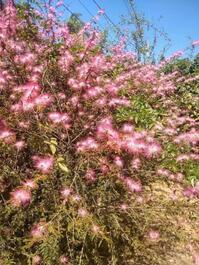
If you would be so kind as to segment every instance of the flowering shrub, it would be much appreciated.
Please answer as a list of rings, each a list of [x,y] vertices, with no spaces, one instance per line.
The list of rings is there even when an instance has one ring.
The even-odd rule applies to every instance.
[[[194,201],[199,195],[199,189],[196,184],[199,177],[198,154],[199,133],[197,118],[191,116],[188,106],[180,104],[178,89],[185,82],[179,72],[164,74],[165,64],[182,54],[180,52],[158,65],[145,65],[138,63],[134,55],[124,51],[124,40],[110,49],[109,54],[104,54],[100,48],[101,34],[93,28],[91,24],[87,24],[76,34],[70,33],[66,25],[57,19],[57,10],[49,6],[45,15],[34,9],[19,8],[18,13],[14,6],[8,5],[0,19],[0,81],[1,103],[0,107],[1,191],[1,264],[134,264],[139,265],[164,264],[166,252],[171,251],[179,237],[179,232],[172,227],[172,221],[164,214],[176,207],[183,212],[188,197]],[[159,200],[153,196],[149,188],[157,179],[176,185],[181,191],[180,196],[167,198],[161,209]]]

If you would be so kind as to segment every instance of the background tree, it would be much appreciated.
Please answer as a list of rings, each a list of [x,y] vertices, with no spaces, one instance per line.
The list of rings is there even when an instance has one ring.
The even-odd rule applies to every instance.
[[[78,33],[80,31],[84,24],[84,22],[80,19],[81,15],[82,14],[76,13],[75,13],[71,15],[67,23],[68,29],[69,27],[69,32],[73,34],[76,33]]]
[[[129,41],[130,44],[133,44],[135,52],[139,61],[146,62],[155,62],[159,58],[163,58],[167,49],[170,45],[170,40],[165,31],[157,27],[146,18],[145,15],[138,11],[135,0],[124,0],[129,13],[129,17],[123,17],[123,24],[128,26],[130,28]],[[165,42],[165,45],[160,54],[157,54],[156,48],[157,48],[159,38],[163,38]]]

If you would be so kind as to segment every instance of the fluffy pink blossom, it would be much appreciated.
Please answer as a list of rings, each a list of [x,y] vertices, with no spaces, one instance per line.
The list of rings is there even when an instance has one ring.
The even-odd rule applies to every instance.
[[[74,60],[74,59],[70,52],[66,50],[65,50],[63,54],[60,58],[58,63],[61,69],[65,72],[66,72],[70,69],[69,68],[73,62]]]
[[[195,145],[199,143],[199,131],[198,131],[194,128],[192,129],[188,132],[183,133],[179,135],[176,138],[175,136],[174,142],[178,144],[182,144],[182,143]]]
[[[178,172],[179,173],[174,173],[169,170],[162,168],[161,168],[157,170],[157,174],[160,175],[167,177],[168,179],[173,181],[180,182],[184,179],[184,175],[182,173]]]
[[[45,174],[45,173],[49,173],[53,168],[54,161],[53,157],[49,156],[33,156],[32,158],[34,162],[34,167],[40,171]]]
[[[33,97],[37,96],[41,89],[39,84],[35,82],[27,82],[26,84],[14,87],[12,91],[19,92],[23,93],[23,99],[24,99],[28,100],[26,99],[35,98]]]
[[[32,261],[33,265],[39,265],[40,264],[42,260],[40,256],[39,255],[35,255],[32,259]]]
[[[197,265],[199,265],[199,252],[194,252],[192,256],[194,264]],[[198,44],[199,46],[199,43]]]
[[[102,97],[98,99],[95,101],[95,106],[99,108],[105,107],[107,103],[107,98],[106,97]]]
[[[69,122],[70,119],[68,114],[66,113],[52,112],[48,114],[48,118],[54,123],[56,124],[60,123],[64,123]]]
[[[42,94],[35,98],[34,102],[36,106],[47,106],[51,103],[52,103],[54,99],[53,96],[47,93],[43,94]]]
[[[62,92],[58,93],[59,100],[60,99],[66,99],[66,95],[63,93]]]
[[[20,140],[22,141],[17,141],[14,145],[18,151],[22,150],[26,145],[25,141],[24,141]]]
[[[67,264],[69,262],[69,258],[67,256],[63,255],[61,256],[60,257],[60,264]]]
[[[182,154],[178,156],[176,160],[178,162],[188,161],[189,159],[189,155],[187,154]]]
[[[178,162],[182,162],[186,161],[193,160],[199,161],[199,154],[189,153],[185,154],[182,154],[177,157],[176,161]]]
[[[114,163],[118,168],[122,168],[124,164],[124,163],[121,157],[117,156],[114,158]]]
[[[47,230],[47,228],[46,223],[42,222],[37,224],[32,228],[31,232],[31,236],[34,238],[40,238],[44,236]]]
[[[87,210],[83,208],[80,208],[78,211],[78,215],[81,217],[86,217],[88,214]]]
[[[100,169],[103,174],[107,174],[109,171],[109,166],[106,164],[102,163],[100,166]]]
[[[79,97],[78,96],[74,96],[69,99],[69,103],[72,104],[73,107],[77,106],[77,105],[79,101]]]
[[[148,234],[148,236],[149,240],[155,242],[159,240],[160,239],[160,235],[159,231],[154,230],[150,230]]]
[[[188,187],[184,189],[183,194],[184,196],[191,199],[191,198],[195,198],[199,197],[199,187],[197,186],[193,187]]]
[[[37,185],[36,182],[32,179],[30,179],[26,180],[24,183],[23,181],[23,185],[25,188],[34,189],[38,186]]]
[[[166,169],[161,168],[157,170],[157,174],[160,175],[162,175],[168,177],[170,175],[170,171]]]
[[[87,170],[85,175],[85,179],[90,183],[97,181],[96,180],[96,174],[94,170],[90,168],[88,169]]]
[[[141,196],[137,196],[136,198],[136,202],[140,203],[141,205],[144,201],[144,198]]]
[[[62,6],[64,3],[63,1],[58,1],[56,5],[58,7]]]
[[[72,191],[71,188],[68,188],[66,187],[61,190],[61,194],[62,198],[66,200],[66,198],[67,200],[70,195],[71,195]]]
[[[15,134],[8,129],[4,129],[0,131],[0,141],[1,139],[5,141],[10,142],[9,139],[11,139],[14,135]]]
[[[151,143],[153,144],[148,144],[150,145],[146,146],[145,153],[147,157],[158,156],[156,155],[160,154],[162,149],[160,145],[156,143]]]
[[[125,178],[124,184],[125,183],[129,191],[134,192],[141,192],[142,190],[142,186],[140,182],[138,181],[133,180],[130,178]]]
[[[126,123],[125,123],[122,128],[122,130],[125,134],[126,133],[132,134],[134,131],[134,126],[130,124]]]
[[[36,55],[32,53],[25,53],[27,54],[20,55],[16,55],[14,61],[15,59],[15,63],[19,64],[28,65],[32,65],[33,63],[36,59]]]
[[[127,204],[123,203],[120,205],[120,209],[124,211],[125,211],[129,208]]]
[[[87,99],[91,99],[99,96],[103,91],[104,90],[100,87],[92,87],[94,88],[90,88],[86,90],[86,94],[84,94],[84,98]]]
[[[111,107],[121,106],[125,106],[127,107],[131,105],[131,104],[130,100],[123,98],[124,99],[118,98],[113,98],[109,101],[108,105]]]
[[[177,182],[181,182],[184,178],[184,175],[181,173],[176,173],[175,178],[175,179]]]
[[[94,138],[90,137],[87,137],[87,138],[77,143],[76,148],[77,146],[77,151],[79,152],[83,152],[94,151],[98,149],[99,147],[99,145]]]
[[[19,127],[23,128],[24,129],[28,129],[30,126],[30,122],[28,121],[22,121],[18,123]]]
[[[81,201],[81,196],[77,194],[71,196],[71,200],[74,202],[78,202]]]
[[[26,189],[19,188],[15,190],[16,191],[11,192],[11,203],[15,206],[26,206],[30,203],[31,199],[31,193],[30,191]]]
[[[192,46],[195,46],[193,47],[198,46],[199,46],[199,40],[196,40],[192,42]]]
[[[138,170],[141,166],[141,160],[138,158],[134,158],[136,159],[132,159],[131,163],[131,167],[134,169]]]
[[[93,225],[92,227],[92,231],[95,233],[99,233],[100,231],[100,227],[97,225]]]

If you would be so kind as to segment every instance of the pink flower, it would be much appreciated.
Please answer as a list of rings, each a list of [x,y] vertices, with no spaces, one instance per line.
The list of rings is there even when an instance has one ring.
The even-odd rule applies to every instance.
[[[114,163],[118,168],[122,168],[124,164],[122,159],[120,158],[122,157],[116,156],[114,159]]]
[[[86,90],[86,94],[84,95],[85,99],[89,99],[94,98],[100,95],[103,91],[104,90],[100,87],[92,87],[94,88],[90,88]]]
[[[61,194],[62,198],[67,199],[68,199],[69,195],[71,195],[72,191],[70,188],[64,188],[61,192]]]
[[[106,88],[106,89],[109,95],[110,94],[112,96],[116,96],[119,90],[119,88],[112,84],[111,85],[107,85]]]
[[[138,158],[136,158],[132,160],[131,163],[131,167],[134,169],[138,170],[140,168],[141,164],[141,160]]]
[[[144,202],[144,198],[142,196],[138,196],[136,199],[137,202],[139,203],[143,203]]]
[[[145,152],[148,157],[151,157],[156,155],[160,153],[161,152],[161,148],[159,144],[153,143],[154,144],[149,144]]]
[[[105,12],[105,10],[104,9],[100,9],[98,12],[99,15],[103,15]]]
[[[45,173],[49,173],[52,169],[53,167],[54,161],[53,157],[49,156],[33,156],[32,159],[33,159],[35,168],[39,170],[40,171],[45,174]]]
[[[87,137],[87,138],[77,143],[77,151],[80,152],[94,151],[98,149],[99,147],[99,145],[94,138],[90,137]]]
[[[193,127],[190,131],[183,133],[174,138],[174,142],[178,144],[184,143],[187,144],[197,145],[199,142],[199,131],[198,131],[194,128]]]
[[[118,98],[113,98],[109,101],[108,105],[111,107],[122,106],[128,106],[126,107],[130,106],[131,103],[130,100],[126,99],[122,98],[124,99]]]
[[[94,225],[92,226],[92,230],[94,233],[98,233],[100,231],[100,227],[96,225]]]
[[[78,215],[81,217],[86,217],[88,214],[87,210],[86,210],[82,208],[81,207],[78,211]]]
[[[105,106],[106,106],[107,101],[106,97],[102,97],[98,99],[95,101],[95,106],[99,108],[101,108]]]
[[[157,170],[157,174],[160,175],[162,175],[168,177],[170,176],[170,171],[166,169],[161,168]]]
[[[60,68],[65,72],[67,72],[69,69],[71,64],[73,63],[74,59],[72,55],[71,55],[69,51],[65,50],[63,54],[62,56],[61,54],[61,56],[58,63]]]
[[[188,187],[184,189],[183,194],[184,196],[190,198],[190,199],[199,197],[199,187],[197,186],[193,187]]]
[[[193,257],[193,261],[195,265],[199,265],[199,252],[195,252],[192,256]],[[199,44],[198,43],[198,45],[199,45]]]
[[[23,121],[19,122],[19,127],[26,129],[28,129],[30,126],[30,122],[28,121]]]
[[[192,46],[199,46],[199,40],[196,40],[192,42]]]
[[[77,202],[81,201],[81,196],[77,194],[76,194],[72,196],[71,197],[71,198],[73,202]]]
[[[60,257],[60,263],[63,264],[67,264],[69,260],[69,258],[67,256],[63,255],[61,256]]]
[[[56,5],[58,7],[62,6],[64,3],[63,1],[58,1]]]
[[[109,168],[108,165],[105,164],[101,164],[100,167],[100,169],[103,174],[107,174],[109,172]]]
[[[33,265],[37,265],[41,263],[41,257],[39,255],[35,255],[32,260]]]
[[[59,94],[58,92],[58,97],[61,99],[65,99],[66,97],[66,95],[64,93],[60,92]]]
[[[19,189],[21,188],[14,190],[16,191],[11,192],[11,203],[15,206],[26,206],[30,203],[31,199],[31,195],[30,191],[25,189]]]
[[[124,211],[126,211],[128,209],[128,205],[124,203],[123,202],[120,206],[120,209]]]
[[[125,133],[130,133],[130,134],[134,132],[134,126],[130,124],[126,123],[125,123],[122,128],[122,131]]]
[[[184,179],[184,175],[181,173],[177,173],[175,176],[176,181],[180,182]]]
[[[92,169],[88,169],[85,175],[85,179],[89,182],[92,183],[90,182],[95,182],[96,180],[96,174],[94,170]]]
[[[154,230],[150,230],[148,234],[148,238],[152,241],[154,242],[158,241],[160,237],[160,233],[158,231]]]
[[[36,97],[34,101],[35,105],[40,106],[46,106],[53,102],[54,99],[53,98],[51,95],[46,93],[47,94],[42,94],[37,97]]]
[[[56,124],[59,123],[65,123],[69,121],[70,119],[67,113],[52,112],[48,114],[48,118],[54,123]]]
[[[77,105],[79,101],[79,97],[78,96],[74,96],[72,97],[71,97],[69,101],[70,103],[70,105],[71,103],[73,107]]]
[[[142,186],[140,182],[138,181],[133,180],[129,178],[126,178],[125,180],[125,184],[126,184],[128,189],[130,190],[128,191],[135,192],[141,192],[142,190]]]
[[[18,151],[22,150],[25,146],[25,144],[26,146],[25,141],[24,141],[20,140],[22,141],[17,141],[14,145]]]
[[[15,63],[20,64],[29,65],[27,64],[31,65],[33,65],[31,64],[35,61],[36,57],[33,53],[25,53],[27,54],[20,55],[16,55],[14,61],[15,59]]]
[[[23,186],[30,189],[35,189],[37,186],[34,180],[30,179],[28,181],[27,179],[24,183],[23,181]]]
[[[5,141],[9,141],[9,139],[11,139],[14,135],[15,134],[8,129],[4,129],[0,131],[0,141],[1,139]]]
[[[176,160],[178,162],[188,161],[189,159],[189,155],[186,154],[182,154],[178,156]]]
[[[33,238],[40,238],[44,236],[47,230],[46,223],[41,222],[41,223],[35,225],[31,231],[31,234]]]

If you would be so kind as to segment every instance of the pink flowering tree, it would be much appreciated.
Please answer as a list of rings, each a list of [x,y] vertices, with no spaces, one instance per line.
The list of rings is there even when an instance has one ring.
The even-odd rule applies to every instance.
[[[93,28],[92,23],[88,23],[76,34],[70,33],[66,24],[58,20],[60,3],[47,6],[44,13],[32,8],[19,7],[18,10],[11,4],[4,9],[4,15],[0,17],[0,84],[1,102],[0,106],[1,196],[2,251],[0,263],[6,264],[164,264],[165,249],[170,250],[175,243],[170,220],[159,216],[159,204],[148,189],[157,178],[176,185],[181,191],[180,197],[184,200],[198,198],[199,189],[197,185],[190,186],[188,178],[199,159],[198,151],[199,133],[197,120],[189,116],[188,109],[178,106],[177,87],[185,82],[179,72],[164,74],[163,68],[171,61],[180,56],[181,52],[176,53],[157,65],[139,63],[133,53],[124,51],[125,39],[121,39],[118,45],[111,47],[108,54],[103,53],[100,44],[102,34]],[[167,204],[176,199],[174,195]],[[98,16],[104,14],[100,10]]]

